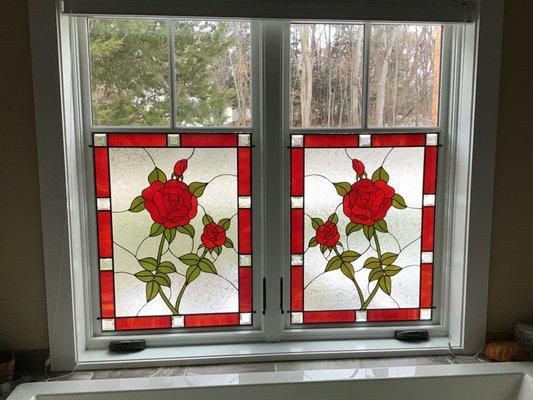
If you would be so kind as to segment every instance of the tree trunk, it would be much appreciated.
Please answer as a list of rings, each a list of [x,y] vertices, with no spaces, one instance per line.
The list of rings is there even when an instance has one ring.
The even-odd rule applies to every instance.
[[[313,68],[315,60],[314,47],[314,28],[312,29],[307,23],[299,26],[301,41],[302,60],[300,100],[301,104],[301,109],[302,127],[307,127],[311,126],[312,114],[311,116],[313,81]]]
[[[433,68],[432,91],[431,114],[431,121],[434,126],[438,126],[439,104],[440,80],[440,67],[441,45],[441,27],[435,27],[435,40],[433,58]]]
[[[383,61],[379,77],[376,97],[375,120],[377,126],[383,126],[384,120],[384,108],[385,104],[386,84],[386,80],[388,72],[389,66],[389,61],[394,45],[397,32],[397,29],[393,28],[394,29],[390,41],[387,40],[387,33],[385,30],[384,37],[384,48],[385,52]]]
[[[350,48],[351,48],[350,56],[352,68],[350,70],[350,98],[351,102],[350,106],[349,121],[350,125],[354,126],[357,124],[359,115],[358,105],[359,103],[359,92],[358,90],[359,86],[359,82],[360,56],[359,58],[361,42],[359,32],[358,30],[356,35],[351,34],[350,37],[352,40]]]

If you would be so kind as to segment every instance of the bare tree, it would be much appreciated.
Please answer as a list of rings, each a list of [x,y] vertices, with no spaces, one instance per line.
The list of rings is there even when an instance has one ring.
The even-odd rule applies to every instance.
[[[312,103],[313,81],[313,69],[315,61],[315,50],[316,46],[314,39],[315,25],[304,24],[299,26],[301,44],[302,64],[300,82],[301,116],[302,126],[307,127],[311,126],[312,120]]]

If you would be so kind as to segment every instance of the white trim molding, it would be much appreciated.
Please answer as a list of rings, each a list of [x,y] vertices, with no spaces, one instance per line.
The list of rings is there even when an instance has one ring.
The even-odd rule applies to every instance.
[[[391,325],[386,330],[372,326],[335,332],[331,329],[328,342],[320,329],[284,330],[278,294],[280,289],[285,244],[279,227],[283,225],[286,199],[283,194],[283,156],[279,153],[288,137],[281,134],[263,144],[263,132],[284,132],[283,85],[265,85],[259,80],[253,83],[255,89],[262,92],[253,110],[259,117],[252,130],[260,133],[255,144],[260,161],[266,159],[278,168],[263,169],[266,175],[259,180],[261,190],[279,191],[279,197],[265,204],[255,221],[275,220],[280,222],[261,228],[270,240],[261,242],[264,250],[259,256],[274,274],[267,282],[266,307],[272,311],[263,318],[263,326],[276,327],[266,330],[222,332],[225,344],[209,344],[209,332],[198,333],[194,343],[178,332],[143,336],[151,348],[135,355],[110,355],[104,350],[109,338],[96,335],[86,316],[91,314],[93,307],[83,294],[90,291],[87,263],[90,259],[90,229],[83,228],[83,216],[88,214],[80,187],[87,179],[77,166],[85,156],[83,146],[87,144],[77,136],[85,125],[77,110],[83,109],[79,83],[72,78],[80,75],[76,41],[78,32],[71,16],[61,15],[59,2],[44,0],[29,0],[30,24],[40,185],[50,350],[53,370],[62,370],[156,365],[239,361],[406,355],[447,353],[450,346],[454,352],[475,353],[484,344],[486,319],[496,125],[503,4],[502,0],[480,0],[472,23],[453,27],[450,81],[460,83],[442,95],[449,99],[448,121],[441,121],[441,127],[454,132],[446,146],[448,164],[442,168],[451,200],[439,204],[453,204],[442,211],[446,215],[441,234],[446,247],[441,261],[448,266],[442,279],[450,283],[439,294],[439,304],[454,312],[443,312],[438,325],[420,324],[433,332],[431,340],[422,344],[406,344],[391,340]],[[285,62],[283,52],[283,31],[289,25],[283,20],[270,20],[257,24],[256,48],[270,61],[257,63],[255,76],[282,83],[280,66]],[[260,289],[253,294],[255,304],[261,304]],[[263,166],[256,163],[257,174]]]

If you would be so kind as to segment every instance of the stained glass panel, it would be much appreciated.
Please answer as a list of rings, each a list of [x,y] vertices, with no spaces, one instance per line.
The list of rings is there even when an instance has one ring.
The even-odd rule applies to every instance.
[[[346,134],[294,134],[291,142],[291,324],[342,323],[423,320],[432,318],[432,296],[436,176],[438,140],[437,134],[376,134],[368,135]]]
[[[150,134],[100,133],[93,136],[96,197],[101,315],[103,330],[151,329],[251,325],[252,319],[251,166],[250,138],[248,134]]]

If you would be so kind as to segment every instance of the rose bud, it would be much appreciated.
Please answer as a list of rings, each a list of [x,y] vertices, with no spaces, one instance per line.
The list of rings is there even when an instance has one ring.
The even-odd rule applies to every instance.
[[[178,161],[177,161],[174,167],[174,174],[177,178],[181,178],[183,175],[186,169],[187,169],[188,163],[187,159],[183,159]]]
[[[352,161],[352,166],[357,175],[361,176],[364,175],[365,171],[365,167],[363,163],[360,160],[354,159]]]

